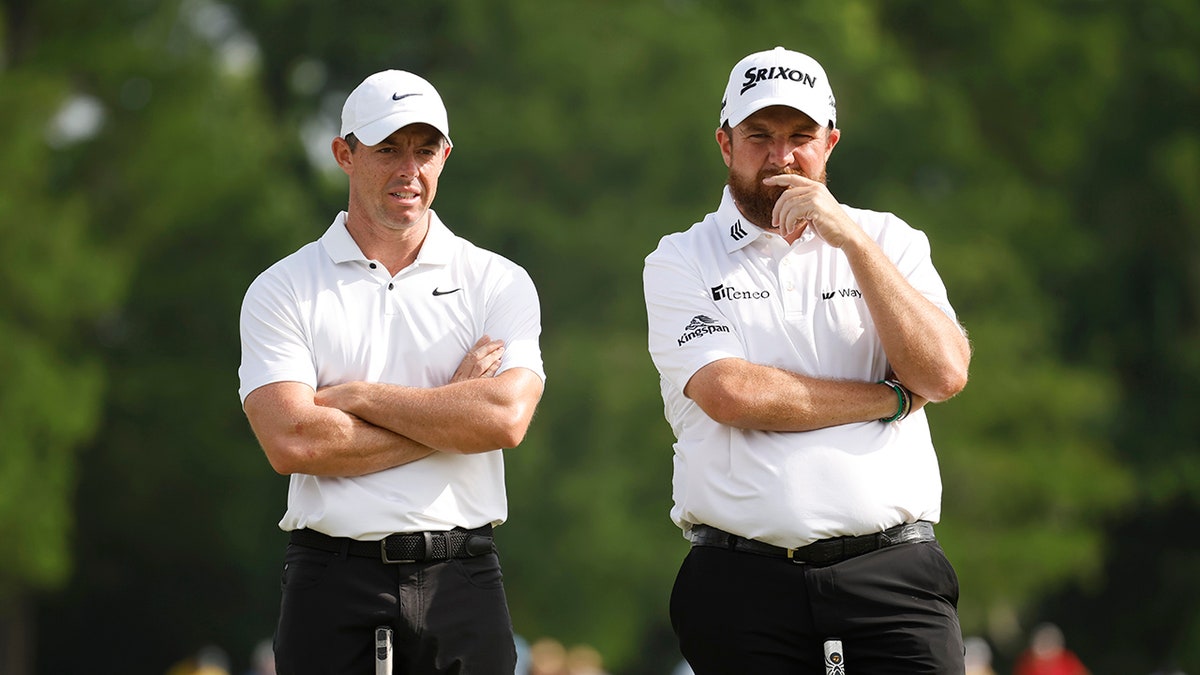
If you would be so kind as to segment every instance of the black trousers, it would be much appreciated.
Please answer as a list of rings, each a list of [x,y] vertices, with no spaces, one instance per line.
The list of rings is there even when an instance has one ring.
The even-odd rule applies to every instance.
[[[277,675],[374,675],[374,628],[387,624],[394,630],[393,674],[398,675],[454,674],[459,675],[513,675],[516,659],[512,625],[505,596],[497,554],[423,563],[384,564],[380,559],[354,556],[288,544],[283,572],[281,610],[275,637]]]
[[[679,570],[670,601],[671,620],[683,654],[697,675],[735,675],[749,673],[824,675],[824,640],[841,639],[847,675],[868,674],[964,673],[963,644],[957,615],[958,577],[938,544],[933,541],[892,546],[824,567],[796,564],[788,560],[712,547],[693,547]]]

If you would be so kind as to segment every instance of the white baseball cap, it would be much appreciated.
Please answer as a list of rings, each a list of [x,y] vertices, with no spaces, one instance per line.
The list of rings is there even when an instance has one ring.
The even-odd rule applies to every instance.
[[[732,69],[721,106],[720,125],[728,124],[735,127],[758,110],[773,105],[789,106],[807,115],[821,125],[836,125],[836,107],[834,95],[825,72],[819,63],[809,56],[777,46],[772,50],[754,53],[742,59]]]
[[[343,138],[352,133],[361,142],[369,146],[377,144],[402,127],[416,123],[426,123],[436,128],[451,146],[447,112],[437,91],[428,81],[412,73],[396,70],[386,70],[369,76],[351,92],[343,106],[341,132]]]

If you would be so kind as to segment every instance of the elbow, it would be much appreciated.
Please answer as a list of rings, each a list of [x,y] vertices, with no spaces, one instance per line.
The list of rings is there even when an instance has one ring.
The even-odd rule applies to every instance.
[[[287,453],[276,451],[266,450],[265,448],[268,461],[271,467],[277,474],[285,476],[300,472],[299,467],[299,463],[294,457]]]
[[[481,414],[478,418],[482,425],[477,432],[478,442],[475,447],[467,452],[479,452],[515,448],[523,442],[533,418],[542,392],[542,382],[532,372],[521,369],[513,371],[516,375],[505,373],[515,385],[504,388],[501,395],[482,408]]]
[[[948,368],[939,373],[939,377],[927,384],[924,391],[916,392],[931,402],[942,402],[955,396],[965,388],[968,380],[968,373],[965,363],[961,368]]]
[[[308,469],[310,462],[306,461],[311,457],[311,453],[298,443],[282,441],[262,442],[262,447],[272,469],[280,475],[289,476],[296,473],[309,473]]]
[[[525,434],[525,429],[514,427],[505,430],[500,434],[496,440],[496,447],[501,448],[515,448],[524,440]]]
[[[270,465],[276,473],[282,476],[289,476],[298,472],[291,463],[285,463],[269,458]]]
[[[947,347],[937,359],[929,362],[925,368],[911,374],[911,380],[908,373],[902,374],[897,370],[900,381],[913,392],[932,402],[942,402],[955,396],[964,389],[968,381],[971,356],[971,349],[965,338],[952,347]]]
[[[696,400],[697,405],[714,421],[720,424],[737,428],[749,428],[749,421],[746,415],[747,408],[745,404],[734,396],[729,395],[706,397],[702,400]]]
[[[508,414],[495,425],[493,437],[493,448],[515,448],[524,440],[532,418],[532,410],[516,410]]]
[[[506,410],[493,416],[466,441],[460,440],[458,444],[436,448],[441,451],[466,454],[489,452],[494,450],[515,448],[523,442],[532,418],[532,409],[527,411],[521,410]]]

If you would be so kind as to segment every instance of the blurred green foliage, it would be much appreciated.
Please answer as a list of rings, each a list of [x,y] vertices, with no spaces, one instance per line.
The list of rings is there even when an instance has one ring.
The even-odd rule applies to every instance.
[[[671,441],[647,350],[640,264],[662,235],[685,228],[716,206],[725,172],[712,136],[728,67],[749,52],[782,44],[817,56],[833,79],[843,136],[830,165],[830,187],[846,204],[894,212],[929,234],[938,266],[975,347],[971,384],[961,396],[930,411],[945,487],[940,538],[961,575],[963,628],[990,637],[1003,663],[1036,620],[1054,619],[1096,674],[1147,671],[1158,657],[1200,671],[1200,548],[1186,539],[1200,513],[1200,441],[1191,412],[1200,395],[1200,8],[1193,2],[970,0],[950,6],[912,0],[815,2],[449,0],[433,3],[170,0],[33,3],[2,0],[0,243],[0,373],[0,537],[14,554],[0,558],[0,637],[33,635],[36,672],[72,672],[118,662],[117,671],[159,672],[207,642],[222,644],[238,662],[274,628],[286,480],[270,472],[237,402],[238,310],[245,287],[267,265],[320,234],[345,202],[345,179],[324,162],[345,94],[370,72],[395,66],[429,77],[447,101],[455,144],[435,208],[453,230],[526,266],[542,294],[547,390],[525,444],[507,454],[510,520],[498,533],[517,632],[598,646],[614,674],[664,673],[676,659],[665,604],[685,543],[669,520]],[[61,650],[51,638],[64,629],[77,637],[77,649]]]

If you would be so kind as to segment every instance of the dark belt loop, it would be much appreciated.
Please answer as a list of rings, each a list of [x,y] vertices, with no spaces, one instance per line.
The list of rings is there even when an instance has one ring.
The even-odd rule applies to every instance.
[[[428,530],[423,532],[424,547],[423,560],[429,560],[433,559],[432,533]]]

